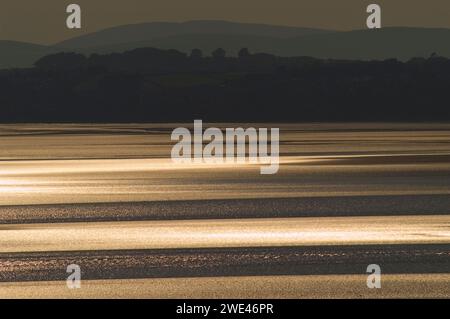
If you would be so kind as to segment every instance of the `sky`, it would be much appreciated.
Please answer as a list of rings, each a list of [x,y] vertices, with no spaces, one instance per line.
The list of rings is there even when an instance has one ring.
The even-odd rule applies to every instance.
[[[384,27],[393,26],[440,27],[450,28],[450,0],[444,0],[0,0],[0,40],[11,40],[45,44],[51,44],[86,33],[90,33],[113,26],[136,23],[160,21],[179,22],[193,20],[220,20],[281,25],[311,27],[340,30],[364,29],[367,16],[366,10],[367,4],[376,3],[382,7],[382,23]],[[65,23],[67,17],[66,6],[72,3],[80,4],[82,11],[82,30],[68,30]]]

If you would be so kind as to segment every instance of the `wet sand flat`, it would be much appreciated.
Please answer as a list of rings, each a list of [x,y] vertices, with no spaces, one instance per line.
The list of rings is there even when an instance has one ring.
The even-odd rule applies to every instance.
[[[366,196],[362,195],[322,196],[309,197],[265,198],[200,200],[193,200],[185,201],[181,200],[167,201],[135,202],[97,203],[28,205],[14,206],[0,206],[0,224],[61,223],[82,222],[119,221],[172,220],[256,218],[293,217],[381,216],[430,215],[445,215],[450,214],[450,195],[444,194],[422,194],[418,195],[376,195]]]
[[[314,124],[272,124],[262,127],[280,127],[280,171],[274,176],[259,175],[259,165],[173,165],[170,159],[172,129],[183,124],[134,124],[82,125],[72,124],[0,125],[0,294],[0,298],[36,297],[81,298],[321,298],[450,297],[450,124],[378,123]],[[366,266],[378,263],[382,269],[382,290],[369,290],[366,286]],[[66,289],[67,266],[73,263],[82,268],[82,290]],[[223,124],[219,127],[254,126],[258,124]]]
[[[226,277],[148,279],[83,281],[80,289],[68,289],[65,281],[14,283],[0,283],[0,298],[153,298],[164,299],[168,298],[181,299],[223,298],[230,299],[249,298],[253,299],[278,298],[447,298],[450,294],[450,274],[421,274],[395,275],[387,274],[382,276],[382,289],[368,289],[366,283],[367,275],[332,275],[298,276]]]
[[[0,282],[17,281],[59,281],[67,279],[67,265],[76,264],[81,268],[83,280],[113,279],[162,278],[230,276],[304,275],[337,274],[360,274],[366,271],[367,265],[377,262],[382,268],[383,274],[450,273],[450,244],[416,244],[410,245],[397,244],[393,245],[311,246],[218,248],[129,250],[52,252],[0,253]]]

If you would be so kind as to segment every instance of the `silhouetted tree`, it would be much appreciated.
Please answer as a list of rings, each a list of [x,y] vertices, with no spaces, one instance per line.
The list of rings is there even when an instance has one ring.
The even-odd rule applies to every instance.
[[[39,68],[44,68],[51,69],[49,68],[68,69],[76,68],[86,65],[87,59],[84,55],[76,53],[68,53],[62,52],[64,53],[59,53],[45,56],[35,62],[35,66]]]
[[[238,57],[242,59],[242,58],[246,58],[250,56],[250,53],[248,49],[246,48],[242,48],[238,53]]]
[[[438,56],[436,52],[433,52],[430,56],[430,58],[436,58]]]
[[[236,57],[225,57],[225,51],[221,49],[214,50],[213,57],[191,59],[181,51],[144,48],[120,53],[92,54],[87,60],[83,55],[74,53],[60,53],[45,57],[36,62],[36,67],[28,69],[0,70],[0,122],[112,122],[191,121],[194,115],[209,121],[295,121],[450,121],[450,113],[448,109],[450,74],[450,60],[442,57],[412,59],[405,63],[394,59],[379,61],[322,60],[310,57],[280,57],[263,53],[250,54],[244,61]],[[246,50],[241,50],[241,57],[246,55]]]
[[[199,49],[194,49],[191,51],[190,58],[193,59],[198,59],[196,60],[203,58],[203,52]]]
[[[213,58],[216,59],[221,59],[225,58],[226,54],[226,52],[223,48],[219,48],[215,50],[212,53]]]

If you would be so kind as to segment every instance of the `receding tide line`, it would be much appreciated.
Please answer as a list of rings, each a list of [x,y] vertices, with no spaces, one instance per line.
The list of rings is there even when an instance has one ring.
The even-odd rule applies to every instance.
[[[222,220],[159,221],[108,222],[54,224],[12,225],[0,226],[0,251],[5,253],[22,252],[106,250],[140,249],[238,247],[325,245],[399,244],[413,244],[450,243],[450,215],[434,215],[430,216],[393,216],[371,217],[333,217],[245,219]]]

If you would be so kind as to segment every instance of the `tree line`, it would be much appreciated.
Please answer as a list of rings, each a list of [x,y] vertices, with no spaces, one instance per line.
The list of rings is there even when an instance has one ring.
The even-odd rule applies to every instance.
[[[225,50],[219,48],[206,57],[198,48],[187,54],[174,50],[163,50],[152,48],[141,48],[121,53],[84,55],[77,53],[59,53],[46,56],[38,60],[33,68],[0,70],[0,122],[191,122],[195,119],[214,122],[261,122],[360,121],[449,121],[450,117],[448,106],[450,87],[450,60],[434,54],[427,59],[417,58],[402,62],[396,60],[372,61],[327,60],[308,57],[280,57],[263,53],[252,54],[245,48],[241,49],[237,57],[228,57]]]

